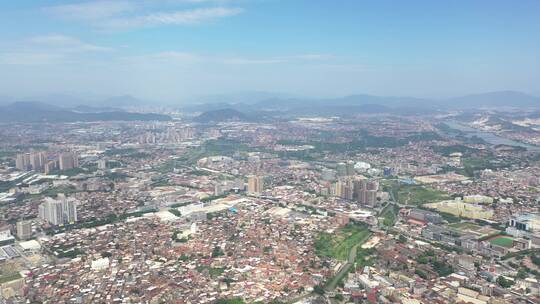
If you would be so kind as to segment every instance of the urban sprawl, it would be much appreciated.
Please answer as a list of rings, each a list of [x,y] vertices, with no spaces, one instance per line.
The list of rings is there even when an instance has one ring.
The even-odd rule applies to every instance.
[[[455,128],[456,124],[491,132],[475,123],[457,122],[446,116],[359,115],[351,117],[287,117],[271,121],[245,121],[195,122],[181,113],[167,113],[175,118],[167,121],[151,121],[9,124],[0,128],[0,303],[471,303],[540,303],[540,156],[533,136],[508,131],[508,140],[521,140],[522,145],[495,144]]]

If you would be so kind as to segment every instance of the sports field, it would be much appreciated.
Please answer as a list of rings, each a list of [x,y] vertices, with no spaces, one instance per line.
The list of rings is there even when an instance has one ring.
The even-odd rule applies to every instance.
[[[510,248],[512,247],[513,243],[513,242],[512,238],[508,237],[497,237],[490,240],[490,242],[491,244],[505,247]]]

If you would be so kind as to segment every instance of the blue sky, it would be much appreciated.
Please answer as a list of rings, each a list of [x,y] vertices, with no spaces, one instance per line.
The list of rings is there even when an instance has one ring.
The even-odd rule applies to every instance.
[[[496,90],[517,90],[540,95],[540,1],[533,0],[507,1],[494,0],[486,1],[425,1],[345,0],[341,1],[259,0],[220,0],[58,1],[18,0],[0,1],[0,95],[21,97],[60,93],[103,96],[129,94],[143,98],[171,102],[187,101],[193,96],[252,91],[279,92],[302,96],[339,96],[358,93],[428,97],[442,97]]]

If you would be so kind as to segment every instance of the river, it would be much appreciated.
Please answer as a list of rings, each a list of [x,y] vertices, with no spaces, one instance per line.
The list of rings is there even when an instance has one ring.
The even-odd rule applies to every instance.
[[[472,128],[456,121],[445,121],[444,123],[451,128],[458,130],[464,133],[468,137],[476,136],[480,138],[493,145],[504,145],[522,147],[528,150],[533,151],[540,151],[540,147],[515,141],[510,139],[504,138],[493,133]]]

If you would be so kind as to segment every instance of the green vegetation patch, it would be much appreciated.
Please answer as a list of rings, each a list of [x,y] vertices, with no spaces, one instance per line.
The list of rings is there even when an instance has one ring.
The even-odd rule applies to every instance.
[[[196,268],[198,272],[202,273],[206,271],[208,271],[208,274],[213,278],[214,278],[218,277],[224,273],[225,269],[226,268],[220,267],[201,266],[199,266]]]
[[[59,194],[65,194],[67,195],[79,192],[76,188],[75,186],[69,185],[62,185],[64,186],[51,187],[45,190],[40,194],[44,196],[55,197]]]
[[[394,197],[402,204],[415,205],[419,205],[447,200],[452,199],[448,193],[430,188],[425,186],[417,185],[400,185],[394,193]]]
[[[490,240],[490,242],[491,244],[509,248],[511,248],[513,244],[513,242],[512,238],[506,237],[497,237]]]
[[[319,235],[315,242],[315,251],[318,256],[334,258],[338,260],[345,261],[348,259],[348,254],[352,247],[364,241],[369,234],[369,230],[364,226],[354,224],[350,224],[333,234],[324,232]]]
[[[383,225],[389,227],[393,226],[397,218],[397,215],[399,211],[399,208],[393,204],[388,204],[381,213],[381,217],[383,218]]]
[[[449,227],[461,230],[478,230],[482,228],[478,225],[470,222],[457,222],[459,223],[455,223],[449,224]]]
[[[453,153],[461,153],[464,155],[468,155],[476,153],[480,151],[480,150],[463,145],[451,145],[449,146],[439,146],[433,147],[434,152],[436,152],[445,156],[449,156]]]
[[[12,281],[22,278],[20,274],[18,272],[15,272],[6,274],[0,276],[0,284],[1,284]]]
[[[216,302],[216,304],[245,304],[245,302],[241,299],[218,299]]]
[[[48,173],[51,175],[63,175],[71,177],[80,174],[90,174],[96,171],[97,171],[97,167],[76,167],[78,168],[74,168],[63,170],[54,170]]]
[[[540,267],[540,254],[536,254],[538,255],[531,255],[531,260],[536,266]]]
[[[358,269],[362,268],[366,266],[372,266],[376,259],[376,255],[375,257],[376,252],[374,248],[370,248],[366,249],[362,248],[359,247],[357,251],[355,260],[356,268]]]
[[[464,169],[462,173],[467,176],[474,176],[474,172],[487,169],[496,170],[509,167],[513,164],[507,161],[503,162],[497,160],[494,156],[489,155],[487,156],[462,158],[462,162]]]

